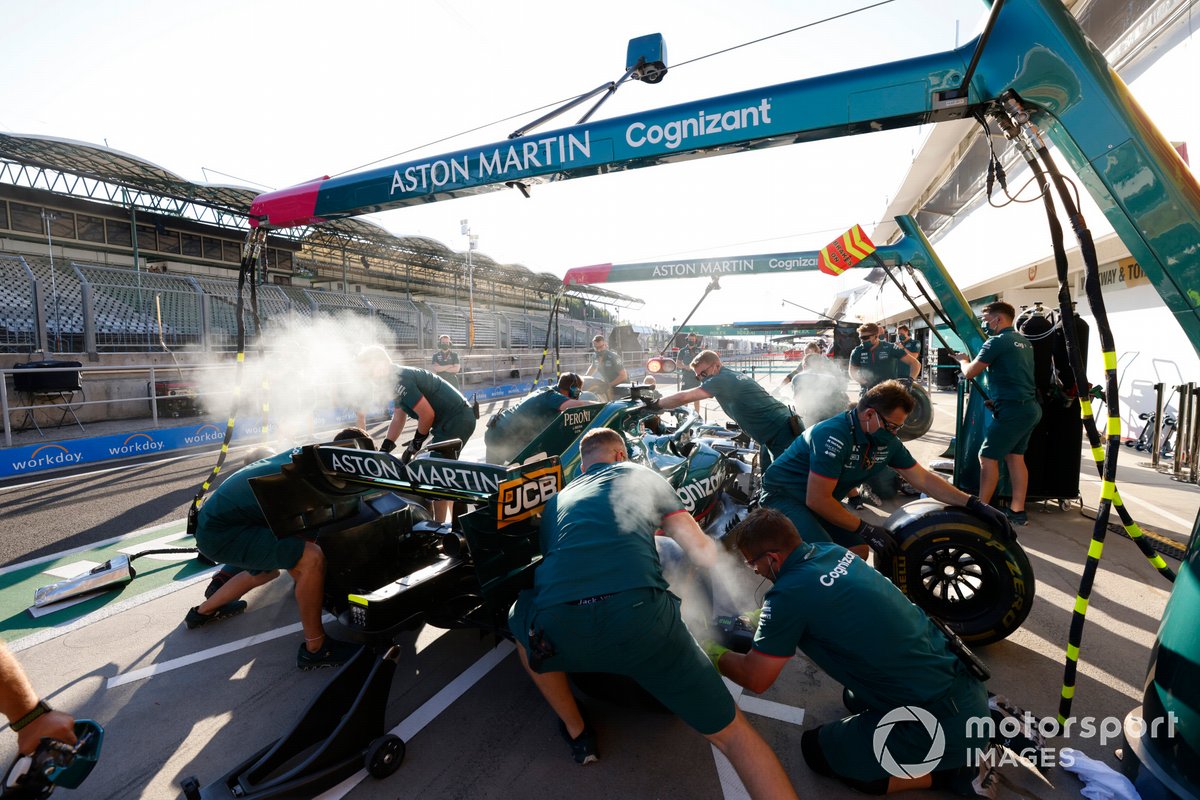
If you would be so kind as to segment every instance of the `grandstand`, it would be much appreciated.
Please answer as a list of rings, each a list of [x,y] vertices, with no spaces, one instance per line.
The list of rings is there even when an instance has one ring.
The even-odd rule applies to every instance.
[[[256,189],[190,182],[156,165],[106,147],[47,137],[0,133],[0,354],[119,354],[170,350],[184,354],[228,351],[236,345],[239,255],[249,226],[246,213]],[[265,331],[286,317],[350,315],[377,320],[390,332],[394,349],[427,351],[442,332],[463,346],[473,316],[477,350],[542,349],[550,326],[549,313],[562,282],[557,277],[515,265],[502,265],[478,251],[470,258],[426,237],[397,236],[367,221],[352,218],[270,235],[255,280],[261,325]],[[600,288],[584,288],[567,304],[558,328],[561,348],[584,350],[613,318],[604,306],[633,307],[641,301]],[[248,335],[258,332],[252,313],[243,317]],[[468,311],[469,283],[480,302]]]

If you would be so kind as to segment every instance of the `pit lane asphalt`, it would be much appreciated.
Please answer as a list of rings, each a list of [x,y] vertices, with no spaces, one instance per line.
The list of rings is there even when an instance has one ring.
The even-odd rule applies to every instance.
[[[182,628],[183,614],[202,597],[198,583],[129,607],[28,647],[18,638],[12,645],[43,697],[75,714],[100,720],[108,730],[102,761],[77,796],[93,798],[178,797],[180,779],[195,774],[204,786],[282,734],[329,677],[330,672],[298,673],[294,667],[296,610],[285,578],[250,595],[251,609],[240,617],[194,631]],[[602,759],[584,769],[573,766],[555,729],[554,718],[506,647],[470,631],[444,632],[426,628],[400,638],[402,653],[385,716],[408,740],[407,758],[398,772],[383,782],[368,778],[332,798],[511,798],[529,796],[595,798],[729,798],[741,796],[736,781],[724,780],[708,743],[670,716],[621,708],[585,698],[583,705],[598,733]],[[1076,511],[1049,507],[1036,510],[1020,536],[1038,577],[1038,598],[1026,624],[1007,640],[980,650],[995,675],[988,686],[1036,714],[1053,716],[1057,706],[1066,633],[1092,523]],[[1169,589],[1130,543],[1110,534],[1088,615],[1074,709],[1077,716],[1122,717],[1139,702],[1149,651]],[[787,664],[779,682],[761,697],[742,695],[750,720],[776,750],[802,797],[859,797],[806,769],[798,750],[803,729],[843,716],[839,686],[799,655]],[[66,535],[103,537],[111,532],[102,517],[124,513],[162,520],[158,499],[181,510],[211,464],[211,455],[186,465],[136,466],[135,500],[113,498],[125,477],[95,476],[96,485],[32,487],[24,514],[37,513],[34,491],[54,493]],[[1140,467],[1131,451],[1117,476],[1122,495],[1137,519],[1181,541],[1196,511],[1198,491]],[[1051,787],[1026,767],[1007,766],[1002,774],[1039,798],[1078,797],[1080,783],[1060,768],[1050,771]],[[942,451],[948,438],[954,396],[934,393],[938,411],[934,432],[910,447],[923,464]],[[1115,766],[1112,741],[1060,741]],[[1098,490],[1086,459],[1082,468],[1085,503],[1094,507]],[[6,512],[0,522],[4,536],[34,524],[29,516],[14,524]],[[11,761],[14,736],[0,735],[0,765]],[[445,687],[461,688],[461,697],[448,702]],[[481,456],[482,440],[473,443],[466,456]],[[915,791],[915,800],[943,795]],[[0,494],[5,507],[14,495]],[[1000,797],[1017,796],[1004,787]]]

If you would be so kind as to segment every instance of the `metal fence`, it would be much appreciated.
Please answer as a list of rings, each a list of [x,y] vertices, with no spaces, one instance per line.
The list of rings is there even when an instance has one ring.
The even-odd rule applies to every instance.
[[[112,423],[121,420],[144,420],[147,427],[181,425],[177,417],[210,417],[222,423],[228,415],[233,397],[234,364],[227,357],[223,363],[202,364],[101,366],[63,360],[29,362],[0,371],[0,425],[3,447],[13,447],[15,434],[27,433],[22,438],[32,443],[91,434],[87,427],[98,422]],[[555,357],[539,350],[478,352],[463,353],[461,377],[464,395],[469,399],[485,387],[506,384],[527,384],[530,391],[536,378],[553,378],[556,373]],[[582,373],[588,368],[589,354],[581,350],[563,351],[557,369]],[[428,368],[432,350],[410,351],[405,355],[404,363]],[[638,374],[648,352],[621,353],[632,375]],[[258,407],[248,399],[261,388],[246,386],[242,409]]]
[[[211,276],[189,276],[120,268],[73,260],[0,253],[0,353],[129,353],[169,349],[173,351],[228,352],[236,346],[238,288],[236,279]],[[439,335],[447,333],[460,348],[467,343],[471,314],[465,307],[414,301],[408,297],[367,293],[348,293],[293,286],[263,285],[256,287],[263,331],[292,317],[335,317],[348,314],[380,323],[392,340],[384,343],[396,349],[430,349]],[[476,307],[473,314],[476,348],[540,350],[547,341],[547,314]],[[604,331],[602,325],[564,318],[559,323],[558,347],[570,350],[590,349],[591,336]],[[257,334],[253,313],[242,314],[248,335]]]

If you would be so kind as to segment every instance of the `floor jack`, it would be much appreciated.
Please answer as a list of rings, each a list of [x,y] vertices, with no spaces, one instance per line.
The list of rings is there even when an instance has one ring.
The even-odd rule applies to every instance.
[[[196,777],[186,777],[182,783],[185,800],[266,800],[270,798],[311,798],[331,788],[362,768],[379,780],[398,770],[405,756],[405,742],[400,738],[385,731],[385,713],[389,693],[401,649],[393,644],[381,658],[371,647],[364,647],[342,667],[308,707],[291,731],[241,764],[215,782],[201,789]]]

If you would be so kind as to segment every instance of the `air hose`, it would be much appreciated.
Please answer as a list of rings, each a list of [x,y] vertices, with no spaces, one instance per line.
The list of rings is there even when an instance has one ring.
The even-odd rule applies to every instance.
[[[1076,685],[1078,660],[1087,608],[1102,554],[1111,510],[1114,505],[1128,535],[1155,569],[1171,582],[1176,576],[1159,554],[1154,551],[1122,502],[1115,483],[1117,461],[1120,450],[1120,417],[1115,345],[1099,283],[1099,266],[1091,234],[1038,130],[1030,121],[1018,98],[1010,91],[1005,98],[1005,113],[995,115],[1006,135],[1018,147],[1034,175],[1041,190],[1052,240],[1059,286],[1058,297],[1068,356],[1080,401],[1082,419],[1102,482],[1101,497],[1073,611],[1068,637],[1058,716],[1061,725],[1069,718]],[[1085,267],[1085,291],[1099,334],[1105,366],[1105,401],[1108,407],[1108,436],[1104,447],[1091,409],[1090,391],[1076,335],[1075,317],[1067,277],[1067,261],[1061,225],[1056,214],[1046,177],[1048,172],[1078,239]],[[1038,163],[1038,157],[1046,166],[1045,172]],[[1022,129],[1028,140],[1019,137]]]
[[[242,368],[244,363],[246,336],[244,316],[245,283],[248,274],[250,278],[253,309],[257,331],[262,332],[258,322],[257,303],[257,294],[254,288],[254,274],[266,233],[261,227],[251,228],[243,247],[239,270],[236,312],[237,344],[232,406],[217,461],[193,498],[187,517],[187,531],[189,535],[195,536],[198,522],[198,513],[205,495],[219,474],[228,454],[240,401]]]
[[[564,292],[560,290],[555,296],[550,315],[550,322],[548,323],[541,360],[529,392],[536,391],[542,375],[549,352],[552,329],[556,332],[555,339],[555,374],[559,374],[560,365],[559,360],[559,353],[557,337],[557,326],[560,305]]]
[[[892,281],[915,312],[930,331],[947,350],[952,350],[947,341],[919,308],[915,300],[901,283],[892,273],[889,267],[877,256],[873,254],[877,264]],[[957,334],[955,326],[940,307],[934,302],[921,283],[914,278],[914,282],[920,290],[926,301],[944,323]],[[973,389],[977,391],[985,404],[990,402],[988,395],[974,378],[967,378]]]

